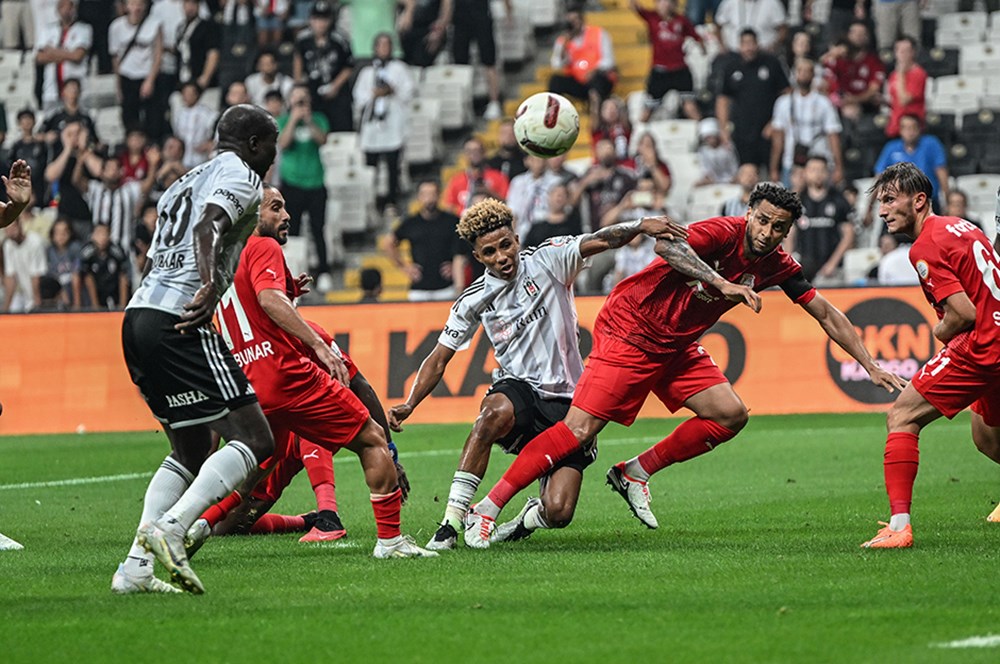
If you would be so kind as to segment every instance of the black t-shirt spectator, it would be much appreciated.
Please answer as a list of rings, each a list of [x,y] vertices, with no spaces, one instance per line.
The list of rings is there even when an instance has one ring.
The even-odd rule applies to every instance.
[[[522,247],[530,247],[537,246],[550,238],[569,235],[572,236],[582,234],[581,219],[578,210],[573,210],[562,223],[549,223],[548,221],[538,222],[532,225],[526,237],[522,242]]]
[[[45,168],[48,162],[49,147],[43,140],[37,139],[30,142],[21,139],[12,145],[8,158],[12,163],[19,159],[23,159],[31,169],[32,187],[36,202],[40,203],[46,199],[46,193],[47,185],[44,175]]]
[[[797,222],[795,246],[806,279],[811,281],[834,252],[841,239],[840,224],[851,221],[852,208],[843,196],[835,190],[829,190],[824,198],[817,200],[812,200],[807,191],[802,193],[803,214]]]
[[[439,209],[432,218],[427,219],[418,214],[406,218],[395,231],[394,235],[398,241],[409,240],[412,261],[421,268],[421,279],[410,286],[415,290],[440,290],[452,286],[452,280],[441,275],[443,265],[450,265],[455,255],[462,252],[455,230],[459,220],[456,216]]]
[[[509,155],[505,155],[498,151],[494,156],[490,157],[487,161],[487,165],[492,168],[499,171],[510,180],[516,176],[528,171],[524,161],[524,154],[517,148],[513,153]]]
[[[319,97],[319,87],[331,83],[345,68],[353,66],[353,55],[348,41],[338,32],[332,29],[324,46],[319,46],[311,30],[307,30],[297,39],[296,48],[303,61],[303,71],[315,101]]]
[[[209,51],[221,48],[221,38],[217,24],[210,19],[196,17],[189,22],[182,23],[178,28],[176,47],[178,59],[178,83],[184,83],[190,80],[197,80],[203,72]]]
[[[721,93],[731,98],[732,104],[730,116],[735,128],[734,135],[750,132],[757,136],[772,118],[774,102],[785,88],[789,87],[788,79],[780,62],[775,56],[761,52],[756,59],[748,62],[740,58],[733,60],[725,71]]]
[[[80,260],[80,271],[82,276],[92,275],[95,280],[98,303],[90,303],[97,308],[116,308],[121,306],[119,286],[121,275],[127,274],[130,269],[130,263],[128,257],[124,251],[116,245],[110,244],[106,252],[101,253],[93,243],[87,243],[82,250]]]
[[[67,162],[65,170],[57,181],[52,183],[52,197],[58,200],[58,216],[64,216],[76,222],[86,221],[89,226],[91,222],[91,212],[83,196],[83,192],[78,191],[72,184],[72,176],[76,163],[76,157],[70,157]],[[81,229],[75,224],[74,228],[79,234]]]

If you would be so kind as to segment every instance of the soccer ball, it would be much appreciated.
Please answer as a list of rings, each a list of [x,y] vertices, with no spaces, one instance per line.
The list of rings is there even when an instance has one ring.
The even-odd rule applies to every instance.
[[[549,158],[564,154],[572,147],[579,133],[580,123],[579,115],[570,101],[558,94],[543,92],[531,96],[520,105],[515,115],[514,133],[518,143],[525,152],[541,158]]]

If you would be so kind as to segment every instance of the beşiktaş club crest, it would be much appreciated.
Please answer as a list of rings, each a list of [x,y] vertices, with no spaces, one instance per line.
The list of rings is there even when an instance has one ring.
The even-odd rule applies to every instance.
[[[531,277],[527,277],[524,282],[524,288],[526,292],[530,297],[534,298],[539,294],[540,290],[537,285]]]

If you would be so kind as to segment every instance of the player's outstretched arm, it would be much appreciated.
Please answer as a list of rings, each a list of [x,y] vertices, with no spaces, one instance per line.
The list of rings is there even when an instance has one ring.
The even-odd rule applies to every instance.
[[[762,301],[759,295],[751,288],[747,286],[730,282],[720,275],[700,258],[686,240],[677,240],[671,241],[661,238],[656,241],[656,253],[671,265],[673,269],[692,277],[719,290],[727,299],[740,302],[748,306],[756,312],[760,312],[762,305]]]
[[[25,161],[19,159],[13,163],[10,169],[9,176],[0,176],[2,183],[6,189],[9,202],[5,204],[0,204],[0,228],[4,228],[12,223],[29,204],[31,192],[31,169]]]
[[[392,430],[398,432],[402,431],[402,422],[409,417],[413,410],[430,394],[440,381],[447,365],[453,357],[456,351],[438,343],[429,355],[424,359],[419,368],[408,398],[404,403],[391,407],[388,412],[389,425]]]
[[[581,237],[580,246],[581,255],[585,258],[601,253],[610,249],[616,249],[626,245],[641,233],[666,241],[685,240],[689,234],[686,228],[666,216],[653,216],[607,226],[593,233],[588,234]]]
[[[196,293],[192,301],[184,307],[185,311],[180,316],[181,322],[174,326],[181,332],[203,326],[211,320],[220,295],[215,280],[217,256],[221,237],[231,227],[232,222],[227,212],[221,207],[213,203],[207,203],[193,230],[196,263],[202,285]]]
[[[809,302],[802,305],[805,310],[816,319],[829,337],[861,364],[868,373],[873,383],[893,393],[906,387],[907,381],[893,373],[885,370],[872,358],[847,316],[818,293]]]
[[[943,303],[944,315],[933,329],[934,337],[945,344],[960,333],[974,327],[976,319],[976,310],[975,306],[963,290],[946,298]]]
[[[286,332],[300,340],[312,349],[324,367],[326,367],[332,377],[347,387],[351,386],[349,376],[345,363],[331,348],[326,342],[302,317],[284,291],[272,288],[265,288],[258,293],[257,298],[263,310],[274,322]]]

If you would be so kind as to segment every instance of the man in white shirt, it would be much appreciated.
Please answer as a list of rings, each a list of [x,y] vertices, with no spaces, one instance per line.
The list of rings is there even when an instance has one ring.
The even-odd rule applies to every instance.
[[[787,24],[786,12],[780,0],[722,0],[714,17],[714,22],[721,31],[721,42],[726,50],[733,53],[738,53],[740,49],[740,37],[743,30],[749,28],[754,30],[758,37],[758,43],[761,49],[773,53],[777,52],[784,41]]]
[[[814,76],[814,63],[807,59],[800,59],[795,64],[795,90],[779,97],[775,103],[772,122],[770,177],[774,181],[783,181],[787,186],[793,166],[803,167],[809,156],[821,156],[834,165],[832,181],[839,184],[843,181],[843,165],[840,135],[842,127],[837,110],[828,97],[811,89]]]
[[[25,313],[36,309],[41,305],[40,280],[47,270],[44,242],[35,232],[24,232],[21,220],[17,219],[5,229],[6,238],[3,244],[4,272],[4,285],[5,295],[3,305],[3,313]]]
[[[559,176],[548,170],[546,160],[532,155],[526,155],[524,161],[529,170],[514,177],[511,181],[507,197],[507,203],[513,212],[516,232],[522,238],[526,238],[533,224],[546,219],[548,215],[548,193],[560,180]]]
[[[63,83],[70,79],[76,79],[82,83],[86,79],[90,52],[93,41],[93,31],[91,25],[77,20],[77,8],[78,0],[59,0],[57,7],[59,22],[48,27],[40,34],[37,42],[36,63],[43,66],[42,104],[44,110],[49,111],[59,105]]]
[[[513,218],[509,206],[489,198],[466,209],[456,232],[473,247],[473,256],[486,267],[486,273],[465,290],[457,300],[434,349],[421,364],[407,401],[389,409],[389,424],[396,432],[417,406],[436,388],[455,352],[466,348],[481,325],[490,342],[500,368],[494,372],[494,383],[482,401],[481,411],[466,442],[452,484],[443,521],[426,548],[433,550],[454,549],[473,496],[487,468],[491,446],[495,443],[515,455],[538,427],[568,411],[575,385],[583,371],[572,285],[592,255],[623,246],[641,233],[652,236],[681,237],[685,231],[665,217],[651,217],[607,227],[589,235],[556,237],[523,251],[512,226]],[[592,442],[587,453],[581,450],[555,465],[541,482],[541,499],[530,499],[516,519],[498,528],[492,541],[513,541],[527,537],[538,528],[565,528],[573,517],[585,467],[596,459],[596,443]]]
[[[122,124],[126,129],[141,126],[152,140],[159,141],[165,133],[165,120],[166,100],[158,98],[156,85],[163,59],[164,41],[162,24],[151,12],[147,15],[147,0],[126,0],[126,13],[113,21],[108,29],[108,47],[113,59],[113,69],[118,78],[122,113]]]
[[[273,90],[279,91],[283,99],[289,99],[294,83],[293,78],[279,71],[278,63],[275,52],[271,50],[263,50],[257,57],[256,72],[248,76],[245,80],[246,89],[251,103],[264,108],[266,94]]]
[[[200,102],[202,92],[197,83],[192,80],[182,85],[181,90],[183,105],[177,109],[172,122],[175,135],[185,142],[185,152],[182,162],[185,169],[191,169],[207,161],[211,156],[215,146],[214,140],[215,126],[218,117],[218,113]]]

